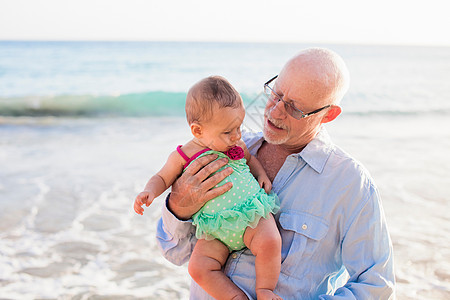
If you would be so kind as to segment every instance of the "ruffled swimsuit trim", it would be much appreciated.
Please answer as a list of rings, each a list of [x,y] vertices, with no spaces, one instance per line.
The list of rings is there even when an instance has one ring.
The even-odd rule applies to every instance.
[[[216,238],[228,245],[228,241],[226,238],[230,232],[240,232],[242,235],[247,227],[255,228],[257,225],[261,217],[267,218],[270,213],[274,214],[279,211],[278,199],[276,195],[271,193],[270,195],[266,194],[263,188],[258,193],[251,197],[249,197],[244,201],[231,209],[219,211],[213,214],[204,212],[194,215],[193,220],[193,224],[196,225],[196,238],[210,240]],[[232,250],[241,250],[239,249],[229,249]],[[241,249],[245,247],[243,244]]]

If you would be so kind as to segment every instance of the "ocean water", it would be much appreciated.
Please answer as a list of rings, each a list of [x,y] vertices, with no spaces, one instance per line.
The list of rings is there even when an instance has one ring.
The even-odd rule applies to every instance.
[[[450,220],[447,215],[450,198],[450,98],[450,48],[439,47],[283,44],[156,42],[0,42],[0,299],[188,299],[189,277],[185,266],[173,266],[162,258],[155,243],[155,228],[164,194],[141,217],[132,210],[133,200],[150,176],[162,166],[171,150],[191,137],[184,116],[184,96],[189,87],[203,77],[216,74],[224,76],[242,93],[247,109],[245,129],[256,130],[260,129],[262,84],[277,73],[289,58],[305,47],[322,46],[336,50],[347,62],[352,79],[350,90],[342,102],[343,115],[326,126],[334,141],[366,166],[378,185],[394,247],[398,299],[450,299]]]

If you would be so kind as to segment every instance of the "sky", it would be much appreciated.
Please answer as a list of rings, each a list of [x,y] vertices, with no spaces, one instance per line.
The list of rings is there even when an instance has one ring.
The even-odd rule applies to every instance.
[[[100,40],[197,41],[266,42],[308,42],[331,43],[372,44],[441,45],[450,46],[450,19],[448,15],[450,4],[449,0],[379,0],[375,1],[353,0],[270,0],[231,0],[225,1],[203,0],[11,0],[0,0],[0,40]]]

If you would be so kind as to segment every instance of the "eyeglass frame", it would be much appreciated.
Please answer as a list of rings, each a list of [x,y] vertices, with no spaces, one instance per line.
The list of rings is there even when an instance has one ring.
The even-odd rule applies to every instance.
[[[308,113],[304,113],[304,112],[293,105],[293,104],[289,103],[282,99],[282,97],[277,94],[269,85],[270,83],[278,77],[278,75],[276,75],[265,83],[264,86],[264,92],[267,96],[268,94],[265,88],[268,88],[271,92],[272,93],[278,97],[278,100],[276,99],[271,100],[272,102],[277,103],[281,100],[284,104],[285,109],[288,114],[294,118],[298,120],[308,117],[321,111],[332,106],[332,104],[327,105],[321,108],[320,108]],[[295,112],[300,113],[300,116],[295,116],[294,114]]]

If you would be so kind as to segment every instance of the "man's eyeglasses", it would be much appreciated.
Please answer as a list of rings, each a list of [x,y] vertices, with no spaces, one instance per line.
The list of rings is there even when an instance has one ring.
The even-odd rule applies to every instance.
[[[284,107],[287,113],[294,118],[299,120],[307,117],[317,113],[327,108],[333,106],[331,105],[327,105],[323,107],[308,113],[305,113],[301,110],[297,108],[291,103],[289,103],[283,100],[282,97],[277,94],[270,85],[278,76],[277,74],[276,76],[272,78],[264,84],[264,93],[267,95],[269,100],[276,104],[277,102],[281,101],[284,103]]]

